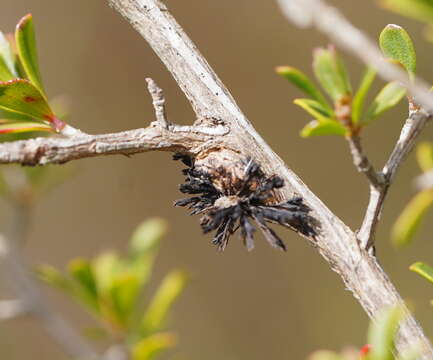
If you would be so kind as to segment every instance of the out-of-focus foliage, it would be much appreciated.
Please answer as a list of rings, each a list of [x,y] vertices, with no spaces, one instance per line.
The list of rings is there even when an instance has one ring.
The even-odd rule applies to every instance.
[[[5,35],[0,32],[0,134],[14,134],[28,133],[32,135],[43,132],[47,133],[60,131],[66,124],[56,116],[50,104],[42,83],[39,67],[33,19],[30,14],[22,18],[18,24],[14,35]],[[19,139],[23,136],[17,135],[6,137],[2,135],[0,141],[7,141]]]
[[[376,77],[376,73],[374,69],[367,67],[356,91],[352,90],[351,82],[344,63],[334,47],[322,48],[316,49],[313,54],[313,68],[315,76],[324,91],[331,101],[331,104],[308,77],[298,69],[288,66],[277,67],[276,71],[311,98],[296,99],[294,103],[304,109],[314,119],[301,130],[301,137],[309,137],[319,135],[332,135],[351,136],[359,134],[364,127],[381,116],[386,111],[397,105],[405,97],[406,91],[396,82],[387,83],[374,98],[370,105],[364,109],[367,96]],[[404,29],[395,25],[387,25],[380,35],[379,42],[385,57],[389,60],[402,65],[411,76],[416,72],[416,55],[411,39]]]
[[[61,272],[49,265],[41,266],[38,271],[39,277],[45,282],[65,293],[97,319],[99,323],[98,328],[92,328],[92,332],[114,340],[121,338],[127,346],[133,360],[145,360],[154,359],[157,354],[173,346],[176,342],[174,334],[165,331],[167,316],[175,301],[181,293],[185,285],[186,278],[184,273],[180,271],[173,271],[166,275],[155,292],[152,296],[144,296],[143,291],[150,282],[152,270],[159,243],[166,230],[166,223],[160,219],[154,218],[146,221],[139,226],[131,237],[127,255],[121,256],[113,251],[104,252],[92,259],[78,258],[71,261],[67,267],[66,273]]]
[[[317,351],[310,356],[308,360],[392,360],[396,358],[393,356],[394,342],[398,327],[399,322],[403,320],[403,310],[399,308],[389,308],[383,310],[370,325],[368,332],[368,345],[363,346],[359,351],[352,347],[348,348],[339,353],[326,350],[321,350]],[[414,348],[408,353],[398,358],[398,360],[415,360],[419,354],[418,349]]]
[[[426,189],[419,192],[412,198],[398,218],[392,229],[392,239],[395,244],[399,246],[407,245],[411,242],[420,226],[427,212],[433,204],[433,189]],[[417,157],[418,163],[422,171],[426,173],[433,170],[433,143],[424,142],[418,145],[417,150]]]

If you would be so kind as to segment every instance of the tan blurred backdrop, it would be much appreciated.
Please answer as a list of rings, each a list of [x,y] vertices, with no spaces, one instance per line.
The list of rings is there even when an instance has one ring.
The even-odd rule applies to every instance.
[[[180,266],[191,274],[191,282],[172,313],[171,326],[179,335],[180,344],[168,358],[218,360],[303,359],[316,348],[338,349],[347,344],[363,345],[368,319],[339,279],[315,251],[293,233],[280,231],[288,246],[288,253],[275,252],[259,237],[255,252],[247,253],[238,241],[232,241],[226,252],[220,255],[210,243],[210,237],[201,235],[197,218],[188,217],[183,209],[172,208],[172,201],[181,197],[176,187],[182,180],[179,164],[172,162],[167,153],[149,153],[128,158],[120,156],[84,160],[75,163],[76,175],[40,202],[35,211],[30,237],[25,251],[29,264],[49,263],[61,267],[74,256],[91,256],[106,248],[123,249],[132,230],[143,219],[150,216],[162,216],[170,222],[170,232],[163,242],[155,274],[156,281],[169,269]],[[351,226],[356,227],[360,223],[367,199],[367,187],[363,178],[354,171],[345,142],[334,137],[303,140],[297,135],[309,117],[290,103],[300,93],[274,74],[273,67],[285,64],[299,67],[310,73],[312,48],[328,43],[325,38],[312,30],[300,31],[284,21],[274,1],[244,0],[168,0],[167,5],[223,80],[253,124],[275,150],[331,208]],[[185,98],[143,39],[102,0],[1,0],[0,28],[5,31],[11,30],[22,15],[32,11],[36,22],[43,75],[50,95],[67,94],[72,105],[71,124],[90,133],[111,132],[146,126],[154,117],[143,78],[152,76],[165,91],[170,119],[176,122],[191,123],[193,114]],[[418,170],[412,156],[402,169],[392,190],[378,235],[378,253],[382,262],[404,297],[410,300],[428,334],[433,335],[433,311],[427,303],[433,294],[433,288],[407,269],[414,260],[433,261],[432,225],[430,216],[415,245],[404,251],[393,250],[389,238],[390,226],[411,194],[411,180]],[[37,322],[26,318],[0,324],[0,359],[67,359]],[[420,25],[379,9],[373,1],[335,0],[336,4],[358,25],[375,37],[386,23],[399,23],[412,33],[419,54],[419,72],[427,79],[432,77],[433,46],[422,39]],[[406,112],[402,105],[365,132],[366,149],[376,164],[382,164],[395,141]],[[91,323],[91,319],[63,296],[44,288],[54,310],[62,312],[77,328]],[[357,83],[362,68],[358,62],[346,55],[353,79]],[[1,207],[2,226],[6,226],[8,215],[6,206]],[[427,128],[424,138],[431,138],[431,128]]]

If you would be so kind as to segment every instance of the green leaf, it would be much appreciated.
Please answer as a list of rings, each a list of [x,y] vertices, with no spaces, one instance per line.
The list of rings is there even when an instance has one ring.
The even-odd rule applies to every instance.
[[[377,118],[381,115],[386,111],[397,105],[404,97],[406,93],[406,89],[402,87],[396,82],[391,82],[386,84],[378,94],[373,101],[373,102],[368,109],[365,116],[361,122],[364,125],[369,123]]]
[[[288,80],[299,89],[304,92],[322,105],[322,107],[326,108],[328,112],[332,112],[332,107],[328,103],[322,94],[305,74],[299,70],[295,68],[287,66],[281,66],[276,68],[276,72]]]
[[[371,323],[368,333],[368,342],[371,346],[371,350],[368,356],[369,360],[393,360],[393,354],[392,354],[395,335],[397,331],[399,322],[402,320],[403,314],[403,310],[398,307],[381,310],[374,322]]]
[[[118,321],[122,326],[127,326],[131,315],[133,312],[138,299],[138,296],[140,292],[140,286],[138,278],[133,274],[127,272],[121,273],[116,276],[111,284],[109,293],[110,293],[111,304]]]
[[[186,281],[186,275],[180,271],[175,271],[166,275],[153,298],[141,321],[140,329],[142,334],[150,334],[161,329],[169,311],[175,301],[181,293],[184,288]]]
[[[300,136],[306,138],[314,136],[329,135],[337,135],[344,136],[347,130],[343,125],[333,120],[319,121],[313,120],[304,127],[301,131]]]
[[[415,272],[422,276],[429,281],[433,283],[433,268],[426,264],[421,262],[416,262],[410,266],[410,270]]]
[[[345,360],[340,355],[334,352],[326,350],[318,350],[309,356],[308,360]]]
[[[92,267],[95,278],[95,280],[99,293],[104,293],[108,291],[114,279],[116,273],[121,266],[121,261],[116,253],[112,252],[105,252],[96,257],[92,262]]]
[[[32,122],[18,122],[16,123],[9,123],[0,125],[0,134],[25,133],[23,132],[52,132],[53,130],[51,127],[42,123]]]
[[[155,358],[159,354],[163,351],[175,346],[176,342],[176,339],[174,335],[170,333],[158,333],[151,336],[145,338],[136,344],[132,349],[132,360],[151,360]]]
[[[416,153],[417,157],[417,161],[419,165],[423,172],[427,172],[433,168],[433,143],[429,142],[421,142],[417,147],[417,151]]]
[[[83,301],[89,305],[94,311],[99,311],[98,298],[98,291],[95,279],[92,268],[88,260],[82,258],[78,258],[71,261],[68,266],[69,273],[71,274],[72,278],[76,280],[76,281],[79,286],[77,289],[77,295],[81,297]]]
[[[17,74],[15,68],[14,61],[14,57],[9,42],[6,38],[2,32],[0,32],[0,81],[7,81],[17,77]]]
[[[392,239],[395,245],[400,246],[407,245],[410,243],[419,227],[427,211],[433,205],[433,191],[429,190],[425,190],[415,195],[398,218],[392,229]]]
[[[53,267],[49,265],[44,265],[37,268],[37,272],[39,279],[51,286],[60,290],[67,295],[68,295],[79,304],[88,310],[93,314],[97,312],[94,304],[92,300],[84,293],[81,285],[75,281],[67,277]]]
[[[28,14],[21,19],[16,27],[15,36],[18,54],[22,65],[28,78],[39,91],[43,94],[45,93],[42,83],[39,67],[36,42],[33,19],[31,14]]]
[[[137,227],[132,236],[130,243],[130,253],[133,257],[142,255],[149,252],[154,252],[158,245],[160,240],[167,230],[167,226],[166,222],[162,219],[158,218],[152,218],[145,221]]]
[[[8,120],[8,122],[19,122],[23,121],[30,122],[34,121],[32,117],[23,114],[15,113],[17,112],[8,111],[4,109],[0,108],[0,119],[4,120]]]
[[[315,100],[309,99],[296,99],[295,98],[294,103],[302,108],[315,118],[320,121],[330,121],[333,116],[333,114],[319,102]]]
[[[409,74],[414,75],[416,70],[416,53],[411,39],[409,35],[402,27],[392,24],[388,24],[381,33],[379,39],[379,43],[382,51],[386,57],[396,61],[404,66],[409,73]]]
[[[352,106],[352,119],[353,123],[358,124],[361,120],[364,103],[367,95],[376,76],[376,70],[370,67],[367,67],[362,78],[360,85],[353,99]]]
[[[0,82],[0,108],[17,113],[26,115],[44,122],[49,121],[56,130],[60,130],[66,125],[55,117],[46,99],[36,87],[27,80],[21,79],[16,79],[6,82]]]
[[[324,49],[322,48],[316,49],[313,55],[314,58],[313,63],[313,68],[316,76],[321,85],[334,101],[335,102],[339,101],[343,98],[351,94],[351,87],[348,75],[344,65],[338,56],[334,48]]]
[[[70,285],[72,284],[71,280],[67,278],[55,268],[49,265],[42,265],[37,268],[37,273],[39,278],[44,282],[52,286],[64,291],[69,292],[73,287]]]
[[[433,3],[429,0],[381,0],[381,5],[389,9],[405,16],[414,18],[428,23],[433,22]]]

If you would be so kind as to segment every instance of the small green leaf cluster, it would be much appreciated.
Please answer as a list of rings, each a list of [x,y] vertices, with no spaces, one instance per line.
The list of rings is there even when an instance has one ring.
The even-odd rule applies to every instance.
[[[424,218],[428,211],[433,206],[433,189],[426,189],[417,193],[406,206],[395,223],[392,230],[392,239],[395,245],[402,246],[410,244],[421,225]],[[417,161],[423,173],[426,173],[433,170],[433,143],[429,142],[423,142],[418,145],[417,150]]]
[[[403,320],[404,316],[403,310],[397,307],[384,309],[370,325],[367,338],[369,344],[358,350],[352,348],[344,349],[341,353],[325,350],[321,350],[317,351],[310,356],[308,360],[395,360],[393,353],[394,347],[394,343],[399,323]],[[411,349],[411,351],[398,358],[398,360],[415,360],[419,355],[419,349]]]
[[[57,132],[63,129],[66,124],[56,116],[48,101],[48,98],[44,89],[39,68],[33,20],[30,14],[22,18],[16,28],[15,34],[4,35],[0,31],[0,134],[13,134],[33,132]]]
[[[379,0],[380,4],[384,7],[388,9],[404,16],[412,18],[423,22],[427,24],[426,31],[426,36],[428,40],[433,41],[433,2],[429,0]]]
[[[186,280],[185,274],[180,271],[173,271],[166,275],[151,298],[143,297],[143,291],[149,283],[154,262],[160,240],[166,230],[166,223],[160,219],[154,218],[142,223],[135,231],[130,240],[128,254],[122,257],[115,252],[105,252],[92,259],[78,258],[73,260],[68,264],[66,273],[60,272],[53,267],[48,265],[41,266],[37,271],[40,279],[67,294],[97,319],[100,325],[87,333],[90,335],[107,338],[117,341],[122,341],[127,347],[133,360],[148,360],[153,359],[162,351],[174,346],[176,338],[172,333],[164,331],[169,310],[184,288]]]
[[[376,76],[376,71],[370,67],[366,68],[357,90],[353,91],[350,79],[344,63],[334,47],[316,49],[313,54],[313,65],[314,75],[327,97],[316,86],[310,78],[298,69],[287,66],[281,66],[276,69],[277,73],[284,77],[309,97],[294,100],[294,103],[303,109],[315,119],[308,123],[301,131],[301,137],[308,137],[322,135],[337,135],[349,137],[358,135],[363,128],[377,119],[384,113],[398,104],[406,94],[406,90],[396,82],[389,82],[376,94],[372,102],[364,109],[367,97]],[[395,25],[387,25],[380,35],[379,42],[384,55],[388,60],[403,66],[411,77],[415,74],[416,66],[416,54],[410,38],[404,29]]]

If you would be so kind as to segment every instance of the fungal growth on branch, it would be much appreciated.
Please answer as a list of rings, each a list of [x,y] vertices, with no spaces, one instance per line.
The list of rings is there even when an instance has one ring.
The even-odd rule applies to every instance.
[[[226,154],[220,150],[207,154],[202,158],[198,157],[194,159],[187,155],[178,153],[174,155],[174,160],[180,160],[189,167],[182,171],[186,178],[185,183],[180,186],[180,192],[187,194],[191,194],[196,196],[175,201],[175,206],[181,206],[191,209],[191,215],[203,214],[200,223],[204,233],[216,231],[213,242],[221,252],[226,248],[230,237],[240,228],[240,233],[244,243],[248,250],[252,250],[254,246],[253,234],[256,229],[253,224],[257,225],[269,243],[273,246],[285,251],[286,246],[276,233],[267,224],[274,223],[282,225],[309,237],[314,237],[316,233],[314,219],[309,215],[310,209],[303,201],[302,197],[295,197],[285,202],[276,203],[274,190],[283,187],[284,183],[283,179],[275,175],[267,177],[261,169],[260,165],[251,158],[242,159],[235,163],[224,164],[225,154],[229,159],[231,154]]]

